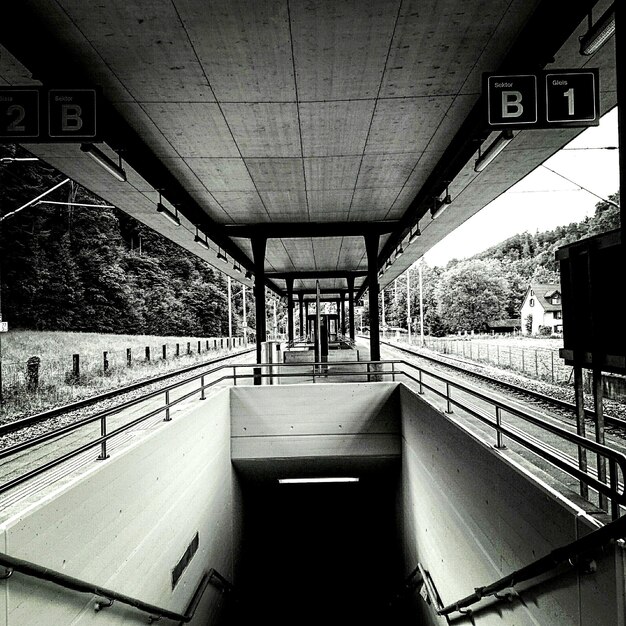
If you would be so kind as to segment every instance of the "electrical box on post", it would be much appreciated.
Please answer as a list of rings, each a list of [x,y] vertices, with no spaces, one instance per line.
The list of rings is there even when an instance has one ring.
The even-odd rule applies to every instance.
[[[564,346],[559,353],[567,364],[617,373],[626,373],[626,326],[621,322],[624,318],[624,310],[620,268],[624,268],[625,251],[621,236],[622,232],[618,229],[570,244],[557,250],[556,257],[560,265],[563,317],[563,338]]]

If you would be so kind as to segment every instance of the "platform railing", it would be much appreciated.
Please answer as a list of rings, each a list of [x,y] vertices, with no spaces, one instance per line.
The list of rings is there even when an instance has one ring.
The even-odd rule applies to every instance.
[[[148,615],[148,622],[152,623],[164,618],[183,624],[192,620],[202,597],[210,584],[217,586],[221,593],[232,593],[234,589],[233,585],[217,571],[212,568],[204,572],[188,605],[184,614],[178,613],[162,607],[157,606],[107,588],[82,580],[43,566],[2,553],[0,553],[0,566],[5,567],[5,573],[0,575],[0,579],[8,579],[16,572],[31,577],[46,581],[69,590],[84,593],[88,593],[98,597],[94,604],[94,611],[99,612],[112,606],[115,601],[135,608]]]
[[[609,498],[613,519],[620,516],[620,505],[626,505],[626,496],[623,485],[626,474],[626,455],[607,446],[585,438],[556,425],[492,398],[477,390],[403,360],[353,361],[269,364],[223,364],[116,406],[106,409],[86,418],[0,450],[0,461],[71,433],[89,424],[100,422],[100,435],[68,451],[1,484],[0,494],[5,492],[89,450],[99,447],[98,460],[108,459],[107,442],[145,421],[160,415],[166,423],[172,419],[172,411],[176,406],[193,397],[206,400],[206,390],[228,380],[233,386],[245,383],[260,383],[264,378],[276,383],[288,378],[309,381],[329,380],[336,377],[369,381],[396,381],[401,378],[417,384],[419,395],[426,390],[445,400],[445,411],[451,414],[454,406],[493,429],[496,448],[504,448],[503,437],[507,438]],[[542,429],[563,440],[587,450],[608,461],[609,473],[608,482],[600,479],[591,467],[586,471],[580,469],[576,460],[504,422],[507,414]],[[121,411],[152,401],[152,405],[160,399],[164,399],[143,414],[111,430],[107,420]],[[491,407],[492,415],[467,401],[466,396],[477,399]],[[435,386],[432,381],[437,381],[441,389]]]

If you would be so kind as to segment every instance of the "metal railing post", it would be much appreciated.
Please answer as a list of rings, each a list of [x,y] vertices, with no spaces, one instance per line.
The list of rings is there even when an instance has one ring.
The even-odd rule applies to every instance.
[[[167,421],[165,422],[171,421],[170,412],[169,391],[169,389],[165,391],[165,417],[163,421]]]
[[[446,399],[447,407],[445,412],[448,414],[452,413],[451,403],[450,390],[450,386],[449,382],[446,382]]]
[[[497,425],[496,432],[496,446],[494,446],[498,449],[506,449],[506,445],[504,445],[503,441],[502,434],[499,428],[501,425],[501,408],[498,406],[496,406],[496,427]]]
[[[201,379],[201,395],[200,399],[203,400],[207,399],[206,398],[205,393],[205,377],[206,376],[202,375],[200,381]]]
[[[619,486],[617,464],[614,458],[610,458],[609,461],[610,485],[611,489],[611,516],[614,521],[620,517],[620,509],[618,499],[617,500]]]
[[[237,384],[237,378],[236,367],[234,364],[233,369],[233,383],[235,387]]]
[[[101,451],[97,459],[100,460],[105,460],[110,457],[107,453],[107,440],[101,441]],[[107,429],[106,416],[101,418],[100,423],[101,436],[104,437],[107,435]]]
[[[423,388],[422,375],[422,368],[418,369],[419,389],[419,394],[422,395],[424,394]]]
[[[395,382],[395,364],[396,363],[392,362],[392,381]]]

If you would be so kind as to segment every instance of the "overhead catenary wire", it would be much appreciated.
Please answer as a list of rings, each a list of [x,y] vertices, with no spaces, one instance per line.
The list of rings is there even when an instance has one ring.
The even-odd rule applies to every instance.
[[[42,198],[54,191],[71,180],[67,178],[62,181],[48,190],[16,209],[0,217],[0,222],[1,222],[13,216],[22,210],[29,207],[37,202]]]

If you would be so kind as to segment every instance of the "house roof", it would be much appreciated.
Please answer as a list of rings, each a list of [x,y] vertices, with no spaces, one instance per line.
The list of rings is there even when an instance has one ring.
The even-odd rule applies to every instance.
[[[529,288],[534,292],[534,296],[538,302],[545,311],[558,311],[562,310],[562,304],[552,304],[549,299],[558,292],[559,296],[561,292],[560,285],[553,283],[541,283],[531,282]]]

